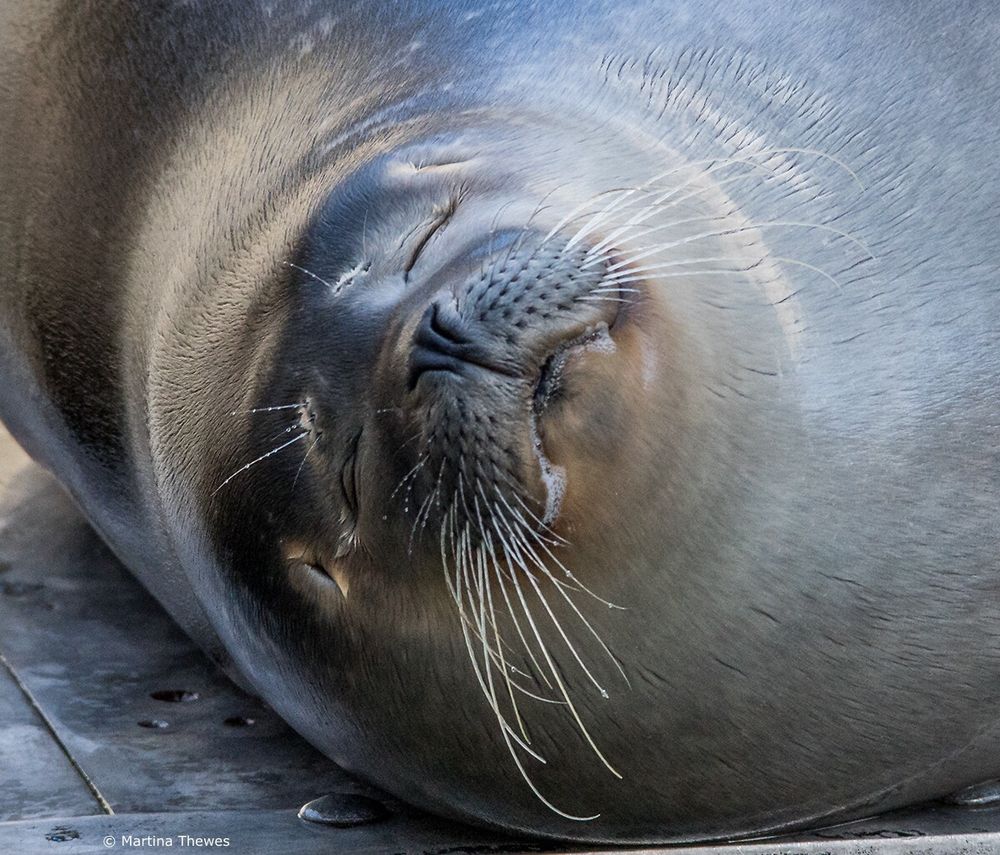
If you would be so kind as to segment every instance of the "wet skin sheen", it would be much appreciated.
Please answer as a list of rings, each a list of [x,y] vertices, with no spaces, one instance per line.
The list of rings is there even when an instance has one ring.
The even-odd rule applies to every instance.
[[[705,839],[814,826],[924,800],[1000,775],[996,713],[1000,680],[1000,347],[1000,184],[995,167],[1000,80],[991,4],[909,8],[855,3],[410,3],[48,3],[10,3],[0,22],[0,416],[30,453],[54,471],[116,553],[209,654],[338,763],[420,807],[470,821],[553,838],[629,842]]]

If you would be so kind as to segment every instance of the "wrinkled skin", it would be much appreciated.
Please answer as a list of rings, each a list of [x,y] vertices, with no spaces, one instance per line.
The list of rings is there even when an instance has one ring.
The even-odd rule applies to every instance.
[[[995,106],[1000,90],[989,3],[937,11],[881,5],[625,3],[481,7],[473,3],[244,4],[8,3],[0,21],[0,415],[26,449],[56,473],[118,555],[206,650],[341,765],[430,810],[521,832],[582,840],[661,841],[732,836],[832,821],[931,798],[999,774],[1000,368]]]

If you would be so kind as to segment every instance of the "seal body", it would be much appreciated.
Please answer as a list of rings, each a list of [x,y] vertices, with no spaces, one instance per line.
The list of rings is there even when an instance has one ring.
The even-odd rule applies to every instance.
[[[896,12],[893,5],[621,3],[546,4],[370,3],[7,4],[0,32],[0,415],[28,451],[56,473],[109,544],[192,635],[339,764],[430,810],[522,832],[580,840],[665,841],[746,835],[830,822],[936,797],[1000,774],[997,727],[1000,479],[1000,245],[995,113],[1000,87],[990,4]]]

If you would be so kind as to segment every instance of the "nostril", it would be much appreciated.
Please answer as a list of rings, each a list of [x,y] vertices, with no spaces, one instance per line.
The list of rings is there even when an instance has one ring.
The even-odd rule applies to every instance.
[[[449,317],[439,302],[433,302],[425,311],[418,325],[414,338],[414,350],[421,350],[460,361],[468,358],[469,351],[474,347],[471,338],[466,332],[459,318]]]
[[[427,372],[444,372],[454,375],[466,376],[469,367],[474,366],[511,377],[519,376],[517,369],[495,353],[494,345],[478,326],[467,324],[442,301],[435,301],[425,311],[418,325],[413,339],[408,380],[408,387],[412,391],[423,374]]]
[[[459,373],[465,354],[469,347],[468,339],[462,334],[454,322],[450,323],[443,320],[439,304],[435,302],[426,309],[418,325],[413,340],[408,381],[408,387],[412,392],[423,373],[430,371],[444,371],[455,374]]]
[[[463,327],[462,321],[458,317],[454,316],[444,308],[440,302],[434,301],[425,313],[428,331],[454,345],[465,345],[469,343],[469,337]]]

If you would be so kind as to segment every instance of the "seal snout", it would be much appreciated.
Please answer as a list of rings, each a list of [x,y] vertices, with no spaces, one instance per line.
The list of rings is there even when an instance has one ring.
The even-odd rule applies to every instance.
[[[476,517],[496,505],[524,506],[547,525],[558,516],[561,464],[549,460],[545,446],[556,432],[572,436],[574,424],[607,397],[590,388],[594,377],[600,385],[611,366],[595,373],[594,364],[615,352],[614,340],[623,302],[606,282],[606,260],[588,255],[587,245],[572,245],[563,235],[520,230],[498,245],[496,234],[464,242],[436,268],[428,264],[398,304],[395,329],[386,339],[384,367],[377,374],[377,395],[392,446],[399,448],[392,481],[394,495],[414,516],[416,533],[443,520],[453,507],[457,524]]]
[[[558,242],[534,241],[521,235],[512,247],[454,278],[436,276],[426,283],[435,294],[420,306],[420,320],[402,327],[409,334],[406,379],[406,391],[413,392],[423,378],[442,380],[477,377],[484,384],[504,378],[523,381],[536,381],[543,366],[562,345],[602,323],[613,325],[618,307],[600,288],[603,271],[599,265],[585,264],[584,252],[568,251]]]

